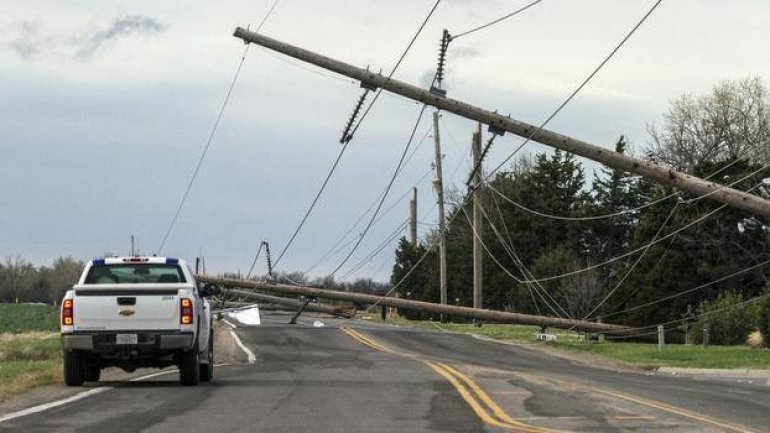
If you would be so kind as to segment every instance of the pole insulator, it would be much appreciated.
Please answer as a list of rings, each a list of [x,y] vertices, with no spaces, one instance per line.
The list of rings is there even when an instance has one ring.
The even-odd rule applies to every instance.
[[[446,58],[447,50],[452,38],[447,29],[444,29],[442,35],[439,51],[435,80],[437,87],[441,87],[443,80]]]
[[[354,109],[347,122],[340,139],[340,143],[344,144],[350,141],[353,137],[351,130],[355,121],[356,120],[365,100],[367,96],[370,91],[369,87],[364,87],[364,91],[359,98],[354,108]]]

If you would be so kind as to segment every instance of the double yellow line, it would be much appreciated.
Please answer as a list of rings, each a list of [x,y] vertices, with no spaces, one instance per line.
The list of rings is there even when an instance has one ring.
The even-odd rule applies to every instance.
[[[358,342],[375,350],[406,357],[424,363],[448,381],[459,393],[463,399],[480,419],[487,424],[520,432],[535,433],[549,433],[558,431],[530,425],[517,421],[511,417],[477,384],[470,378],[449,365],[438,361],[422,359],[397,352],[379,343],[367,336],[350,328],[342,327],[342,331]]]
[[[373,349],[379,351],[396,354],[397,353],[388,348],[380,344],[366,336],[356,331],[351,328],[345,327],[339,328],[352,338],[360,343]]]
[[[429,366],[439,374],[449,381],[478,417],[487,424],[522,432],[541,433],[545,433],[556,432],[557,430],[548,429],[530,425],[517,421],[511,417],[479,386],[470,378],[448,365],[437,361],[431,361],[423,360],[423,362]]]

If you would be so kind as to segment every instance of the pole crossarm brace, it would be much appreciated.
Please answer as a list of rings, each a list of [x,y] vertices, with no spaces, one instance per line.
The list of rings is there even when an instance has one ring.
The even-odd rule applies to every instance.
[[[238,26],[233,35],[247,43],[253,43],[314,65],[360,81],[365,86],[380,88],[466,118],[480,122],[498,130],[507,131],[519,136],[596,161],[615,169],[637,174],[652,181],[667,185],[695,195],[706,195],[713,200],[739,208],[765,217],[770,219],[770,202],[758,196],[737,190],[659,165],[616,152],[612,150],[545,129],[539,129],[533,125],[506,117],[494,112],[451,98],[436,95],[422,88],[297,47],[245,29]]]
[[[259,282],[202,275],[198,275],[197,279],[202,282],[229,288],[245,288],[293,295],[297,296],[301,295],[352,302],[371,304],[449,315],[466,317],[494,323],[502,323],[519,324],[564,329],[572,329],[583,332],[619,335],[632,335],[637,331],[633,328],[617,325],[516,313],[448,305],[444,305],[393,297],[385,297],[360,293],[337,291],[305,286],[297,286],[277,283]]]

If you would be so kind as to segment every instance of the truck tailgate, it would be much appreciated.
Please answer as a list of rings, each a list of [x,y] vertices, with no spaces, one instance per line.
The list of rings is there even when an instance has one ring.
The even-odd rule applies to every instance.
[[[143,285],[139,286],[113,285],[101,285],[97,288],[91,285],[80,285],[74,287],[74,331],[133,330],[174,330],[179,329],[179,289],[162,285]]]

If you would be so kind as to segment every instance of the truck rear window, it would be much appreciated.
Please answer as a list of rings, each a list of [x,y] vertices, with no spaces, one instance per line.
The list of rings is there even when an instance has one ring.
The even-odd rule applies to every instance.
[[[115,264],[95,265],[91,267],[85,280],[85,284],[147,284],[182,283],[186,282],[184,275],[179,265],[171,264],[157,264],[145,263],[143,264]]]

